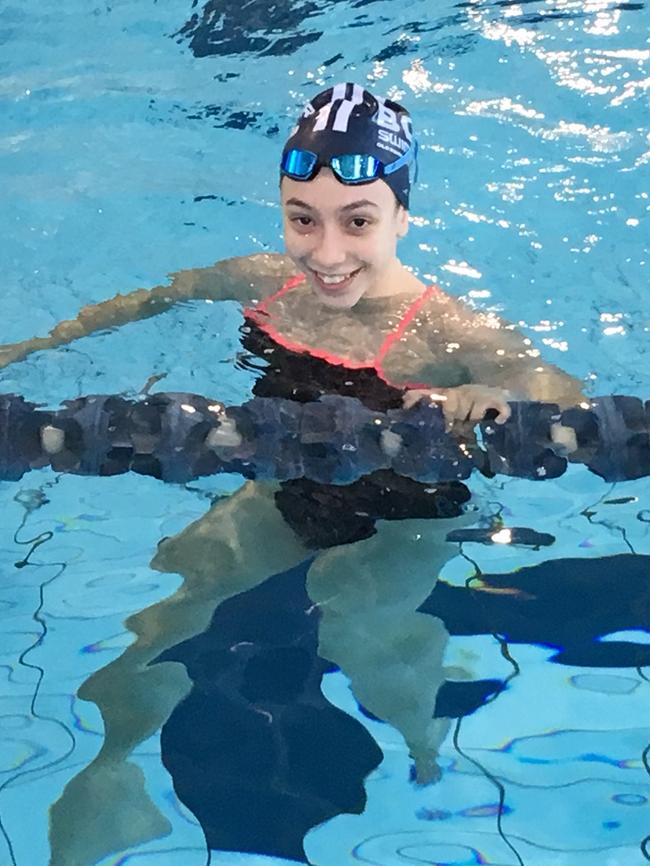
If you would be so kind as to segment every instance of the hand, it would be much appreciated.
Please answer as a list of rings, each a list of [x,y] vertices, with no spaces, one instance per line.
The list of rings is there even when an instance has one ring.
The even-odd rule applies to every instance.
[[[494,410],[498,412],[495,422],[502,425],[510,417],[511,411],[507,401],[510,394],[505,390],[481,385],[464,385],[452,388],[431,390],[412,390],[407,392],[402,400],[405,408],[410,408],[422,399],[426,399],[430,401],[441,405],[448,427],[452,427],[457,422],[470,422],[477,423],[482,420],[488,410]]]

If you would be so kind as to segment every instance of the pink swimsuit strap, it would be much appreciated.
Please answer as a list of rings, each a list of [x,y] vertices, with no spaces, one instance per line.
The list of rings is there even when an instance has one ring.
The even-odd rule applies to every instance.
[[[388,334],[382,343],[372,364],[352,361],[347,358],[303,344],[288,339],[272,326],[269,320],[269,306],[305,281],[304,273],[288,278],[282,288],[254,307],[246,307],[243,314],[253,321],[277,343],[288,350],[300,353],[306,353],[335,365],[343,366],[349,369],[374,369],[379,376],[389,384],[392,384],[383,371],[383,361],[395,342],[401,339],[410,323],[430,298],[440,293],[440,289],[434,285],[428,286],[409,306],[392,332]],[[426,385],[417,383],[402,384],[397,387],[407,389],[428,387]]]

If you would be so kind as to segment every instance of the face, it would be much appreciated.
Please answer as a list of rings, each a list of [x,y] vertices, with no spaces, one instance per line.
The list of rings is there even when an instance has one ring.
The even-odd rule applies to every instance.
[[[338,181],[329,168],[323,168],[311,181],[297,181],[284,176],[281,186],[286,251],[300,271],[304,272],[313,291],[326,306],[344,309],[351,308],[362,298],[389,294],[400,266],[396,256],[397,240],[406,234],[408,227],[408,212],[397,204],[391,189],[380,179],[364,185],[345,185]]]

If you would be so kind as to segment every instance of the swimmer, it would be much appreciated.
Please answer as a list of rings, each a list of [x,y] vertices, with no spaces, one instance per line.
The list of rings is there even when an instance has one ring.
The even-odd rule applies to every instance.
[[[411,179],[417,166],[417,146],[409,113],[395,102],[379,99],[355,84],[340,84],[321,93],[308,104],[283,149],[279,174],[286,254],[261,254],[224,260],[211,267],[175,273],[171,285],[137,291],[82,308],[76,319],[60,322],[49,335],[0,347],[0,368],[40,350],[55,348],[98,331],[159,314],[178,302],[195,299],[234,300],[246,305],[256,321],[272,325],[264,330],[280,337],[281,344],[349,368],[369,368],[404,391],[406,406],[425,396],[441,400],[449,421],[480,420],[487,409],[497,409],[501,421],[508,415],[506,398],[552,400],[566,406],[578,403],[582,385],[559,369],[531,358],[527,341],[508,323],[469,307],[434,287],[426,287],[397,257],[397,243],[408,231]],[[423,388],[410,388],[409,376],[416,376]]]
[[[0,348],[0,367],[93,333],[161,313],[178,302],[199,299],[239,301],[244,307],[243,346],[268,363],[253,389],[254,394],[307,401],[328,393],[356,396],[372,409],[383,411],[423,399],[441,402],[449,426],[464,429],[495,409],[498,422],[508,419],[508,398],[543,400],[570,407],[582,399],[581,384],[550,363],[540,366],[523,335],[505,321],[465,305],[434,286],[427,286],[397,258],[398,243],[408,232],[411,185],[417,166],[417,144],[406,108],[346,82],[324,90],[308,103],[282,150],[279,171],[286,254],[262,254],[224,260],[211,267],[176,273],[170,285],[123,295],[83,308],[75,319],[58,324],[49,335]],[[52,814],[52,834],[65,849],[70,839],[65,814],[102,830],[83,797],[90,777],[102,772],[104,800],[112,800],[106,786],[126,772],[128,754],[163,723],[189,687],[175,664],[151,664],[166,649],[205,630],[219,603],[311,558],[306,590],[321,614],[319,655],[339,665],[368,710],[402,731],[421,783],[437,778],[436,753],[449,728],[447,721],[434,718],[437,688],[445,679],[443,657],[447,634],[441,621],[416,612],[457,547],[445,541],[448,532],[473,520],[464,510],[471,494],[459,481],[429,486],[380,470],[344,488],[296,479],[282,484],[250,482],[177,535],[161,542],[152,567],[181,574],[185,581],[177,593],[126,621],[136,639],[117,660],[88,678],[79,695],[98,704],[107,730],[101,756],[72,781]],[[122,826],[117,796],[112,834]]]

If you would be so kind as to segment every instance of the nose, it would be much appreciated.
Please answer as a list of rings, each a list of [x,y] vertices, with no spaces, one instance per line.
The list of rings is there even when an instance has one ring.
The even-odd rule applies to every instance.
[[[346,254],[345,242],[341,232],[336,226],[324,226],[319,234],[312,250],[311,263],[313,269],[325,272],[334,272],[345,266]]]

